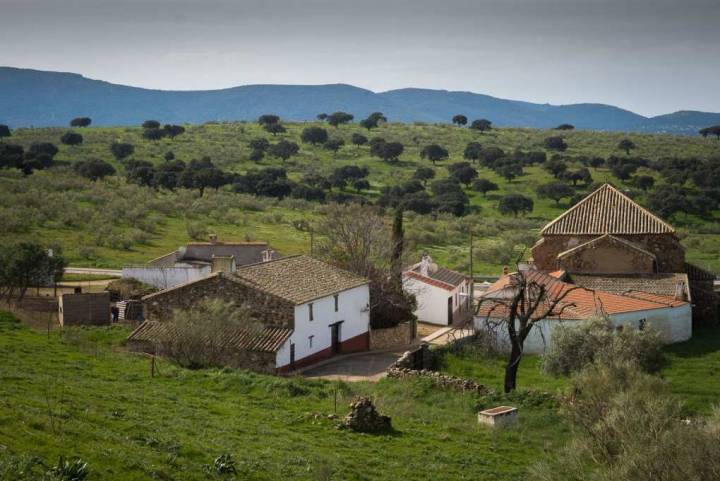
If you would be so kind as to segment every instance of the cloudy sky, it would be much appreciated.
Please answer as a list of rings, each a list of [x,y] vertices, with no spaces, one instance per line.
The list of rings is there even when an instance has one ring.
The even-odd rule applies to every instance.
[[[213,89],[253,83],[281,83],[302,84],[347,83],[377,91],[411,86],[453,90],[467,90],[507,98],[550,103],[600,102],[617,105],[649,116],[684,109],[720,112],[720,0],[240,0],[0,0],[0,65],[72,72],[116,83],[160,89]]]

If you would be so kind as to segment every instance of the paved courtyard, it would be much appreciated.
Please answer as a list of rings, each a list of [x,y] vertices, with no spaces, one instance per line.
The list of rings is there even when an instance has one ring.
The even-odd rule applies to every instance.
[[[359,381],[376,381],[385,376],[387,368],[401,356],[403,351],[396,352],[371,352],[360,354],[355,354],[337,357],[319,365],[311,367],[301,372],[302,375],[309,378],[318,378],[334,380],[341,380],[350,382]]]

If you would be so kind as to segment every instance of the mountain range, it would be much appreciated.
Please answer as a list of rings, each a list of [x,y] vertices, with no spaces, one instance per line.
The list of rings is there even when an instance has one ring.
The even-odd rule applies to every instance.
[[[202,123],[210,121],[229,121],[252,120],[265,113],[274,113],[289,121],[315,120],[317,114],[323,112],[345,111],[354,114],[357,121],[375,111],[383,112],[391,122],[449,122],[453,115],[462,113],[470,119],[487,118],[496,126],[513,127],[551,128],[563,123],[569,123],[580,129],[611,131],[665,132],[695,135],[700,128],[720,124],[720,114],[695,111],[681,111],[654,117],[646,117],[612,105],[588,103],[561,105],[540,104],[499,98],[470,92],[407,88],[378,93],[346,84],[310,85],[249,85],[217,90],[195,91],[164,91],[112,84],[104,81],[89,79],[78,74],[0,67],[0,123],[15,127],[67,126],[71,118],[82,116],[91,117],[95,126],[137,125],[148,119],[155,119],[165,123]]]

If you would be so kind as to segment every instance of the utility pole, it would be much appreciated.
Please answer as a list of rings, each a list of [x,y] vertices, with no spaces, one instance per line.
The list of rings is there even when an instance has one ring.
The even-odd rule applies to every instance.
[[[469,268],[470,278],[473,279],[473,234],[471,229],[470,233],[469,244]]]
[[[312,257],[314,254],[314,231],[312,226],[309,227],[310,237],[310,256]]]

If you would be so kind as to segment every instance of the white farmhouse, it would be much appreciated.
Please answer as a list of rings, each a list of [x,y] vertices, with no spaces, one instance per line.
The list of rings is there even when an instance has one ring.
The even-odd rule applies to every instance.
[[[417,307],[415,314],[420,322],[441,325],[449,325],[456,324],[465,320],[471,315],[472,305],[473,281],[469,276],[441,267],[433,263],[431,258],[425,254],[420,262],[410,267],[403,272],[403,281],[404,289],[415,296],[417,300]]]
[[[524,344],[524,352],[531,354],[543,353],[553,337],[554,330],[561,326],[575,326],[593,316],[604,316],[618,329],[632,328],[637,329],[653,328],[659,332],[664,342],[669,343],[680,342],[690,339],[692,335],[692,305],[683,299],[684,292],[681,288],[675,296],[662,295],[635,290],[629,290],[619,294],[578,286],[564,281],[566,274],[562,271],[550,273],[536,270],[528,270],[524,272],[528,284],[542,286],[556,299],[565,296],[548,317],[538,322],[530,333]],[[505,274],[497,281],[481,296],[474,324],[475,329],[495,335],[500,343],[509,343],[505,321],[508,317],[508,300],[513,298],[515,291],[512,280],[513,274]]]
[[[259,371],[283,373],[309,365],[338,353],[347,353],[370,349],[369,280],[308,256],[291,256],[280,259],[239,267],[233,272],[218,272],[200,280],[188,283],[147,296],[143,298],[146,320],[129,338],[129,345],[136,350],[157,350],[172,334],[173,311],[177,309],[190,309],[203,298],[219,298],[249,307],[254,319],[262,324],[263,330],[239,328],[227,334],[228,346],[236,349],[238,355],[227,364]]]
[[[279,257],[275,252],[271,250],[266,242],[227,242],[219,241],[213,233],[209,238],[209,242],[192,242],[174,251],[152,260],[143,265],[135,265],[122,267],[122,278],[133,278],[160,289],[165,289],[204,278],[213,273],[222,271],[226,272],[233,271],[239,266],[270,260]]]

